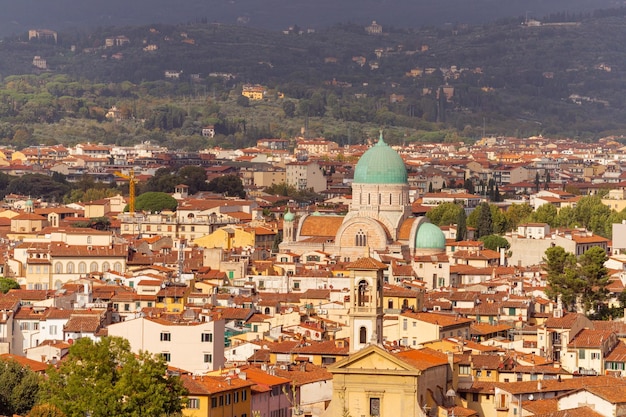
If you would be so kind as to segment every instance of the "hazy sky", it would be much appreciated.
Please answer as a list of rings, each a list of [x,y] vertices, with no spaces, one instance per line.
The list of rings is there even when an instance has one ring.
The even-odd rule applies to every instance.
[[[209,22],[236,23],[279,30],[296,23],[301,26],[318,28],[344,22],[365,23],[375,19],[384,26],[411,27],[448,23],[482,23],[503,17],[518,17],[528,14],[533,17],[540,18],[547,14],[560,11],[586,11],[615,6],[618,0],[174,0],[109,0],[105,2],[93,0],[0,0],[0,35],[18,34],[32,28],[48,28],[56,30],[73,27],[116,26],[157,23],[182,23],[204,18]]]

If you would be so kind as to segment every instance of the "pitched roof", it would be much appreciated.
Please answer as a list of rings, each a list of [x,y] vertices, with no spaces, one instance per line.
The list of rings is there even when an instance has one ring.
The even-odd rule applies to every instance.
[[[303,236],[335,237],[344,220],[344,216],[307,216],[304,220],[301,226],[300,235]]]

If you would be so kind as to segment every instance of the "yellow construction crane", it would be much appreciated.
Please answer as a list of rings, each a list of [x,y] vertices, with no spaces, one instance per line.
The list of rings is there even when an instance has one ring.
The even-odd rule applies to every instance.
[[[119,177],[125,179],[129,180],[129,213],[134,214],[135,212],[135,185],[137,181],[135,175],[134,169],[131,168],[128,175],[118,171],[117,170],[114,174]]]

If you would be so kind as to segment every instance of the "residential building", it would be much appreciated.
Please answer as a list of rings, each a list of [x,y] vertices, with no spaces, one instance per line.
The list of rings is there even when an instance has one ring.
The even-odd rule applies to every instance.
[[[118,336],[129,340],[133,352],[147,351],[164,357],[167,365],[193,372],[204,372],[216,370],[224,366],[224,319],[212,319],[211,315],[201,315],[201,320],[182,320],[174,321],[168,320],[164,317],[141,317],[113,324],[108,327],[108,336]]]
[[[246,379],[245,375],[237,374],[227,376],[181,375],[183,386],[188,390],[187,403],[181,414],[186,417],[252,417],[251,401],[252,393],[251,388],[255,383]]]

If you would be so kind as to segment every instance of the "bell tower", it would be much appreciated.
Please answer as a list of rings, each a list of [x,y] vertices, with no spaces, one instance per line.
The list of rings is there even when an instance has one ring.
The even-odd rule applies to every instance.
[[[383,337],[383,292],[384,280],[383,273],[388,267],[377,260],[370,257],[365,257],[357,260],[347,265],[347,269],[351,271],[349,323],[351,332],[350,349],[351,354],[371,344],[377,344],[382,345]]]

